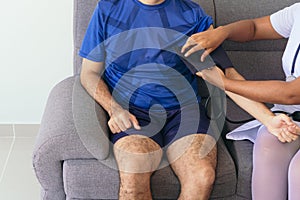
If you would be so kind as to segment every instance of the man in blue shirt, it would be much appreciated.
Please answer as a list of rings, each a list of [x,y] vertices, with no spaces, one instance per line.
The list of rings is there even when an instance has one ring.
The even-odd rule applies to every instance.
[[[98,4],[92,17],[79,53],[83,58],[81,77],[81,83],[91,96],[107,111],[109,118],[108,125],[111,131],[110,139],[114,145],[114,152],[120,173],[120,199],[151,199],[150,184],[150,177],[152,173],[159,165],[164,149],[172,168],[178,177],[181,184],[181,193],[178,199],[208,199],[214,182],[216,162],[216,152],[215,139],[207,133],[209,122],[205,114],[205,110],[200,103],[201,99],[198,90],[196,77],[173,48],[182,46],[188,37],[193,34],[207,30],[212,27],[212,18],[206,14],[198,5],[188,0],[102,0]],[[220,65],[223,69],[231,67],[231,63],[228,61]],[[218,64],[218,58],[214,60]]]

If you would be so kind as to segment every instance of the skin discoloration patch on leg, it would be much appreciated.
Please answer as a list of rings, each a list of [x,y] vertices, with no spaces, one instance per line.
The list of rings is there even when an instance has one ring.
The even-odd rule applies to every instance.
[[[139,199],[143,200],[152,199],[151,195],[150,184],[150,177],[152,172],[156,170],[161,160],[162,154],[162,150],[159,145],[149,138],[144,136],[138,135],[130,135],[122,138],[115,143],[114,148],[114,152],[119,169],[120,173],[120,186],[119,199]]]
[[[178,177],[180,181],[181,185],[181,193],[179,199],[203,200],[208,199],[210,194],[215,177],[215,170],[217,162],[216,157],[217,153],[216,144],[215,140],[211,136],[204,134],[194,134],[182,138],[176,141],[168,148],[167,153],[168,158],[172,168]]]
[[[162,150],[159,145],[149,138],[145,136],[137,135],[127,136],[122,138],[115,143],[114,148],[114,153],[118,164],[119,170],[123,172],[134,173],[139,173],[152,172],[157,169],[161,159],[162,155]]]

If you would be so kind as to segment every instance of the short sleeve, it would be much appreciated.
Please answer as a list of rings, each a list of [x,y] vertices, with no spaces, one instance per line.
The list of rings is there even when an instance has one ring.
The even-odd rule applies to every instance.
[[[79,51],[79,55],[84,58],[97,62],[104,62],[105,58],[105,54],[103,42],[104,41],[103,22],[102,15],[100,7],[100,3],[99,2],[97,6],[95,9],[93,14],[91,18],[80,49]]]
[[[207,15],[204,10],[200,7],[198,7],[197,12],[197,32],[202,32],[206,30],[213,24],[213,20],[211,16]]]
[[[276,32],[282,36],[286,38],[288,38],[289,37],[294,23],[295,17],[294,17],[298,8],[298,13],[300,8],[300,3],[297,3],[289,7],[287,7],[275,13],[270,16],[271,23]]]

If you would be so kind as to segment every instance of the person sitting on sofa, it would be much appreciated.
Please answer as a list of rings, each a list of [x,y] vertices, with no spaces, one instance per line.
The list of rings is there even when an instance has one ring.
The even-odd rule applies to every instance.
[[[299,53],[300,49],[300,3],[296,3],[277,12],[271,15],[260,18],[247,20],[243,20],[200,33],[198,33],[189,38],[182,50],[188,56],[195,51],[205,48],[207,52],[200,58],[203,59],[226,39],[242,42],[247,41],[265,39],[275,39],[288,38],[288,42],[282,58],[282,67],[286,77],[286,81],[256,81],[234,80],[225,77],[222,71],[216,68],[211,70],[205,70],[197,74],[215,85],[226,90],[260,102],[275,103],[273,110],[280,110],[289,113],[294,113],[294,118],[299,126],[300,115],[293,112],[300,111],[300,57]],[[254,146],[252,185],[252,191],[253,199],[258,200],[263,200],[267,199],[278,200],[287,199],[292,200],[296,200],[300,199],[300,141],[299,137],[293,142],[287,138],[288,143],[281,143],[285,141],[280,138],[280,141],[264,127],[257,123],[256,127],[249,131],[245,126],[239,128],[228,135],[228,138],[234,139],[241,134],[245,134],[246,131],[253,135],[257,134]],[[186,51],[192,44],[193,48]],[[300,134],[299,127],[296,134]]]
[[[181,184],[181,193],[178,199],[208,199],[215,179],[216,153],[215,139],[208,134],[209,121],[200,102],[197,85],[197,76],[190,71],[178,55],[168,51],[168,47],[178,43],[182,46],[186,40],[180,43],[183,36],[206,30],[212,27],[212,18],[206,15],[199,5],[187,0],[130,0],[126,1],[108,0],[102,0],[97,5],[89,25],[79,53],[83,58],[82,68],[80,76],[82,85],[87,91],[107,112],[109,116],[108,125],[111,131],[110,139],[113,144],[114,152],[120,174],[120,184],[119,199],[151,199],[150,184],[150,177],[152,173],[159,165],[164,149],[173,170],[178,177]],[[276,117],[261,104],[253,102],[252,107],[256,115],[276,133],[281,134],[281,128],[290,124],[289,118],[285,116]],[[226,56],[220,64],[223,69],[230,70],[232,65]],[[217,54],[224,52],[220,49]]]

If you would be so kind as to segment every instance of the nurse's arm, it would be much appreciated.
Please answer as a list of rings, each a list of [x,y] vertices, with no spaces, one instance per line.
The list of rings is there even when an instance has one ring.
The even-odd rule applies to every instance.
[[[225,90],[235,93],[255,101],[272,103],[281,104],[291,105],[300,104],[300,77],[292,81],[288,82],[276,80],[262,81],[251,81],[235,80],[224,78],[224,84]]]

